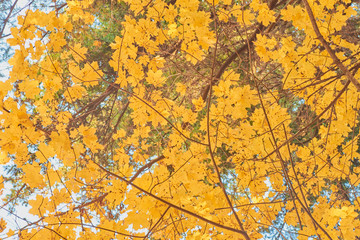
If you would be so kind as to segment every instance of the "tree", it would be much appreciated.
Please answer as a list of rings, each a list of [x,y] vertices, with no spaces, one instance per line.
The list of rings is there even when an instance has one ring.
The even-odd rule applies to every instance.
[[[0,14],[0,63],[4,63],[5,62],[10,58],[11,54],[11,47],[7,44],[6,43],[6,38],[12,35],[5,30],[7,30],[11,28],[11,26],[14,27],[14,16],[17,16],[16,12],[18,12],[18,1],[7,1],[1,0],[0,3],[0,9],[2,9],[1,13]],[[4,78],[5,76],[3,72],[4,68],[2,65],[0,76],[0,78]]]
[[[22,13],[26,10],[32,8],[46,10],[49,6],[47,5],[48,1],[40,0],[27,0],[29,1],[21,0],[23,1],[15,0],[0,0],[0,10],[1,8],[0,17],[0,61],[1,67],[0,76],[1,80],[5,80],[7,75],[9,66],[6,63],[14,53],[14,49],[11,48],[6,42],[6,41],[11,35],[10,29],[16,26],[16,17]]]
[[[1,181],[12,188],[2,206],[15,216],[17,204],[27,204],[36,221],[16,217],[23,223],[16,229],[7,230],[5,217],[0,223],[5,235],[31,239],[41,238],[56,239],[271,239],[356,239],[360,236],[359,207],[359,123],[358,108],[360,85],[358,35],[358,16],[355,2],[348,0],[337,1],[223,0],[204,1],[184,0],[130,0],[118,1],[70,0],[65,3],[54,2],[54,11],[29,11],[18,19],[19,28],[13,28],[9,45],[18,47],[9,62],[13,67],[8,81],[0,83],[1,115],[1,161],[7,172]]]

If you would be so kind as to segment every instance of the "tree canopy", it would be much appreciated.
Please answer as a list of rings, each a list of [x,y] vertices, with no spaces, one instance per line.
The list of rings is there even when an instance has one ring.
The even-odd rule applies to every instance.
[[[1,208],[8,210],[9,216],[0,217],[0,237],[27,239],[301,239],[360,239],[360,191],[359,106],[360,77],[359,18],[356,1],[346,0],[114,0],[55,0],[45,9],[30,9],[17,18],[17,27],[11,28],[11,37],[6,41],[15,51],[9,62],[13,67],[7,81],[0,83],[0,164],[4,165],[0,182],[4,193]],[[35,218],[24,218],[18,211],[19,206],[25,206]]]

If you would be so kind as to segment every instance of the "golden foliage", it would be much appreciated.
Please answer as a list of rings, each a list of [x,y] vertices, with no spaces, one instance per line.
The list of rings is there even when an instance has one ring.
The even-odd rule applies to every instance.
[[[29,199],[30,213],[39,219],[19,229],[5,230],[8,235],[17,234],[23,239],[37,238],[58,239],[130,239],[141,238],[168,239],[257,239],[280,235],[286,239],[296,236],[300,239],[356,239],[360,232],[358,187],[360,170],[358,142],[359,132],[359,46],[344,34],[348,19],[358,19],[356,8],[348,1],[264,1],[260,0],[244,1],[146,0],[104,1],[100,4],[90,0],[68,0],[64,8],[46,12],[30,10],[18,19],[19,27],[11,29],[12,37],[7,43],[18,48],[9,63],[14,65],[9,79],[0,85],[0,128],[1,164],[14,167],[18,172],[3,179],[13,186],[13,198],[7,198],[4,206],[18,198]],[[0,231],[7,227],[1,218]],[[111,28],[115,33],[101,30]]]

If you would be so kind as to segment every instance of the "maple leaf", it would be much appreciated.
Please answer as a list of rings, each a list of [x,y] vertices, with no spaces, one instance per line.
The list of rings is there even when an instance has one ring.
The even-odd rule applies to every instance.
[[[0,232],[2,232],[6,229],[6,225],[7,225],[5,220],[2,218],[0,218]]]

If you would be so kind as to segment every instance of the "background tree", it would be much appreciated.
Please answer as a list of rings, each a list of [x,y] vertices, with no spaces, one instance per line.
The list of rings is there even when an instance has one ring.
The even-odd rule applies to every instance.
[[[359,234],[359,163],[358,138],[359,134],[358,109],[359,74],[357,28],[358,17],[352,1],[259,1],[200,1],[176,0],[82,1],[70,0],[66,2],[54,2],[53,11],[27,11],[26,15],[18,18],[19,28],[13,28],[9,45],[19,47],[9,62],[14,66],[8,80],[0,84],[1,114],[0,146],[2,155],[1,160],[8,172],[3,182],[12,187],[12,192],[4,201],[3,207],[10,207],[11,213],[16,215],[16,204],[27,204],[36,221],[20,218],[22,225],[4,234],[23,238],[76,239],[131,239],[140,238],[163,239],[280,239],[355,239]],[[0,224],[6,228],[4,219]]]

